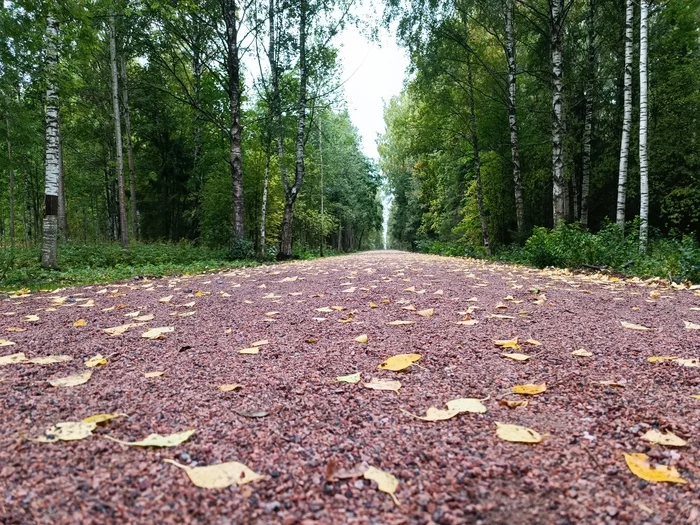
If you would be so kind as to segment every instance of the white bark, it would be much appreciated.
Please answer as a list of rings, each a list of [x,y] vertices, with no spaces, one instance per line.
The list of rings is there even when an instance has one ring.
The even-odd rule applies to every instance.
[[[260,227],[260,257],[264,258],[266,254],[266,218],[268,194],[270,163],[271,162],[269,150],[266,154],[266,162],[264,175],[261,210]]]
[[[45,212],[42,230],[42,266],[46,268],[57,268],[57,258],[58,218],[57,220],[60,167],[60,143],[58,117],[59,101],[58,91],[55,83],[59,57],[57,48],[58,32],[58,22],[50,16],[47,20],[46,41],[46,65],[47,79],[45,129]]]
[[[587,38],[588,52],[587,75],[585,89],[585,113],[583,143],[583,163],[581,193],[580,224],[584,229],[588,229],[589,215],[589,198],[590,178],[592,161],[591,160],[591,147],[594,110],[596,70],[596,56],[595,27],[594,27],[596,8],[596,0],[589,0],[589,6],[587,20]]]
[[[131,215],[130,216],[130,224],[133,237],[137,241],[139,237],[138,226],[138,218],[135,179],[135,168],[133,150],[133,145],[131,137],[131,128],[130,111],[128,93],[126,62],[123,52],[120,58],[120,65],[122,85],[123,110],[126,136],[127,150],[127,158],[129,170],[130,200]]]
[[[115,16],[112,14],[110,18],[109,39],[111,72],[112,94],[113,107],[115,131],[116,153],[116,161],[118,188],[119,208],[120,240],[123,248],[128,247],[128,238],[125,189],[123,167],[123,154],[118,82],[116,43],[116,27]]]
[[[516,105],[516,76],[517,70],[516,66],[515,43],[514,26],[515,0],[506,0],[505,10],[506,32],[505,48],[508,67],[508,115],[510,135],[512,165],[516,214],[517,232],[522,233],[524,229],[524,207],[523,202],[521,169],[519,151],[519,146]]]
[[[649,204],[648,181],[647,138],[647,122],[648,118],[647,95],[648,86],[647,71],[647,58],[648,6],[648,0],[641,0],[640,5],[640,64],[639,68],[640,78],[640,108],[639,141],[640,187],[640,219],[639,248],[642,253],[646,252],[648,241],[648,210]]]
[[[564,175],[564,129],[563,88],[564,64],[563,52],[564,0],[550,0],[550,22],[551,42],[550,46],[552,75],[552,106],[553,110],[552,131],[552,169],[553,191],[553,226],[557,226],[565,220],[566,210],[566,195]]]
[[[627,179],[630,135],[632,112],[632,70],[633,48],[633,30],[634,0],[627,0],[625,31],[625,54],[624,77],[624,97],[623,124],[619,166],[616,222],[623,232],[624,230],[626,201]]]

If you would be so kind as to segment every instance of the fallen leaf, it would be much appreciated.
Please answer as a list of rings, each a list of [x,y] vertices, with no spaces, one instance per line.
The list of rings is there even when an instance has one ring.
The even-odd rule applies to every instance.
[[[173,297],[173,295],[169,295],[171,296],[166,296],[159,299],[158,302],[163,303],[169,303]]]
[[[84,303],[83,304],[79,304],[78,307],[85,308],[89,308],[94,306],[94,302],[91,298],[90,300],[88,300]]]
[[[211,292],[198,291],[194,293],[195,298],[196,297],[200,297],[207,296],[211,294]]]
[[[0,357],[0,366],[21,363],[27,360],[25,353],[16,353]]]
[[[106,333],[111,336],[118,336],[122,335],[127,331],[132,328],[138,327],[143,325],[145,323],[129,323],[122,325],[118,326],[109,328],[102,330]]]
[[[242,388],[242,384],[222,384],[217,387],[218,390],[224,392],[229,392],[237,390]]]
[[[512,391],[513,393],[527,395],[536,395],[542,393],[546,391],[546,384],[525,384],[513,386]]]
[[[379,306],[373,302],[370,302],[368,306],[373,309],[378,308],[379,308]]]
[[[528,339],[524,341],[524,344],[527,344],[537,346],[542,346],[542,343],[536,340],[532,339]]]
[[[627,382],[626,380],[622,379],[618,381],[612,380],[608,380],[598,381],[597,383],[603,386],[609,386],[614,387],[623,388],[626,386]]]
[[[685,327],[688,330],[700,330],[700,324],[696,324],[688,321],[684,321]]]
[[[411,287],[404,289],[403,292],[414,293],[416,292],[416,290],[415,286],[411,286]]]
[[[368,337],[366,334],[362,334],[354,339],[354,341],[365,344],[368,342]]]
[[[651,328],[640,325],[627,322],[623,321],[620,322],[623,328],[642,331],[648,331],[652,330]]]
[[[124,314],[124,317],[128,317],[132,318],[136,317],[140,315],[140,311],[135,311],[133,312],[132,312]]]
[[[414,321],[409,321],[399,320],[395,320],[397,321],[393,321],[386,323],[389,325],[396,326],[409,325],[414,324]]]
[[[265,340],[261,340],[253,342],[250,346],[253,347],[257,347],[267,345],[269,344],[269,342],[266,338]]]
[[[93,368],[99,366],[106,365],[108,362],[106,358],[100,354],[98,354],[85,361],[85,366],[89,368]]]
[[[688,483],[683,479],[675,468],[663,465],[656,465],[652,467],[649,462],[649,458],[646,454],[638,453],[632,453],[630,454],[624,453],[625,462],[634,475],[649,482],[659,482]]]
[[[103,436],[110,440],[127,446],[150,447],[173,447],[181,444],[188,440],[195,432],[195,429],[185,431],[164,436],[157,434],[151,434],[142,440],[133,442],[129,442],[117,439],[107,435]]]
[[[646,432],[641,438],[644,439],[653,444],[657,444],[675,447],[682,447],[687,445],[687,442],[669,431],[664,434],[655,428]]]
[[[23,321],[30,322],[36,322],[40,320],[39,316],[37,315],[31,314],[33,315],[27,315],[23,317]]]
[[[43,436],[36,438],[27,438],[29,441],[43,443],[51,443],[59,441],[77,441],[88,437],[92,435],[92,431],[96,428],[96,423],[80,421],[81,422],[62,422],[54,424],[45,431]]]
[[[423,317],[432,317],[434,314],[434,309],[432,308],[428,308],[430,309],[426,309],[418,311],[417,314]]]
[[[490,318],[503,319],[515,319],[515,317],[507,315],[491,314],[489,316]]]
[[[470,319],[465,319],[467,320],[462,320],[455,323],[459,325],[469,326],[473,326],[477,324],[478,324],[478,320]]]
[[[516,353],[505,353],[501,355],[506,358],[518,361],[526,361],[532,358],[532,356],[526,354]]]
[[[518,339],[516,336],[516,338],[509,340],[495,340],[493,345],[505,348],[519,349],[521,347],[518,343]]]
[[[250,348],[245,348],[238,351],[239,354],[243,354],[252,355],[258,354],[260,349],[257,347],[252,347]]]
[[[48,382],[51,386],[58,387],[71,387],[76,386],[87,383],[90,380],[92,373],[91,369],[80,374],[76,375],[69,376],[61,378],[50,380]]]
[[[401,309],[408,311],[414,311],[418,310],[413,305],[409,305],[407,306],[401,307]]]
[[[579,349],[572,352],[571,355],[578,357],[590,357],[594,355],[590,352],[582,348],[583,349]]]
[[[517,425],[500,423],[496,421],[497,428],[496,433],[499,438],[510,442],[527,443],[531,444],[540,443],[544,438],[536,431],[529,428]]]
[[[361,379],[361,374],[362,373],[358,372],[357,373],[336,377],[336,381],[340,382],[344,382],[354,384],[358,383]]]
[[[271,312],[266,312],[264,315],[268,317],[272,317],[280,314],[279,313],[278,311],[269,311]]]
[[[171,459],[164,459],[163,461],[174,465],[184,470],[192,483],[194,485],[200,488],[211,489],[223,489],[235,484],[239,486],[262,479],[264,477],[256,473],[243,464],[238,462],[227,462],[214,465],[205,466],[189,467],[181,464]]]
[[[676,359],[674,362],[682,366],[695,368],[693,367],[700,367],[700,359],[696,358],[692,358],[690,359]]]
[[[328,307],[321,307],[323,308],[318,308],[314,311],[325,313],[332,313],[334,310]]]
[[[396,381],[380,379],[376,378],[371,378],[368,383],[362,383],[365,388],[376,390],[393,391],[398,394],[400,389],[401,385],[400,381]]]
[[[72,360],[72,357],[67,355],[50,355],[48,356],[39,357],[28,359],[23,363],[30,364],[34,364],[43,365],[61,363],[66,362]]]
[[[162,376],[165,374],[165,371],[152,371],[154,372],[150,372],[144,373],[144,377],[149,378],[161,377]]]
[[[234,410],[237,414],[243,417],[254,418],[259,418],[266,417],[270,412],[263,410]]]
[[[87,323],[85,319],[79,319],[73,323],[73,326],[77,328],[86,326]]]
[[[91,423],[98,424],[110,421],[117,418],[122,417],[128,417],[128,414],[118,413],[104,413],[102,414],[98,414],[84,418],[81,420],[85,423]]]
[[[528,401],[524,400],[507,400],[503,399],[499,401],[500,405],[509,407],[510,408],[524,407],[528,406]]]
[[[155,318],[154,314],[147,314],[145,315],[139,316],[134,318],[135,321],[141,322],[145,322],[153,320]]]
[[[164,339],[165,335],[163,334],[174,332],[174,327],[156,327],[158,328],[153,328],[141,334],[141,337],[153,340],[160,339]]]
[[[9,327],[5,329],[8,332],[21,332],[26,331],[26,329],[18,327]]]
[[[669,361],[673,361],[677,359],[680,359],[676,356],[653,356],[646,359],[651,363],[657,363]]]
[[[399,505],[399,501],[394,494],[397,488],[399,483],[396,477],[389,473],[371,466],[364,472],[363,477],[366,479],[371,480],[376,482],[378,486],[378,490],[389,494],[396,505]]]
[[[379,369],[394,371],[400,371],[409,367],[421,358],[421,354],[414,354],[401,354],[390,357],[378,366]]]

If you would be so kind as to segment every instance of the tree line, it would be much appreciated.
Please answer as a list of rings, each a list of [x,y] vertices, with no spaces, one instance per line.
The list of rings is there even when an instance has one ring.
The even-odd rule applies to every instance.
[[[334,36],[355,21],[351,13],[352,0],[205,0],[135,1],[69,0],[59,3],[40,0],[10,0],[0,7],[0,132],[7,140],[0,159],[0,238],[4,242],[42,243],[43,266],[57,267],[57,248],[61,241],[118,241],[126,248],[131,240],[187,240],[212,246],[229,246],[233,256],[291,257],[295,248],[311,247],[350,250],[379,245],[381,233],[380,175],[377,166],[361,152],[360,138],[344,107]]]
[[[667,236],[698,235],[700,227],[700,167],[698,125],[700,110],[700,2],[696,0],[452,0],[388,0],[386,21],[398,25],[398,38],[410,53],[412,74],[403,93],[391,101],[385,111],[387,130],[380,144],[381,166],[395,195],[389,233],[394,245],[418,249],[436,243],[470,245],[490,254],[493,245],[522,244],[536,226],[555,227],[564,223],[578,223],[583,230],[596,230],[613,221],[624,231],[625,222],[637,217],[636,230],[624,232],[636,236],[641,253],[647,249],[649,229]]]

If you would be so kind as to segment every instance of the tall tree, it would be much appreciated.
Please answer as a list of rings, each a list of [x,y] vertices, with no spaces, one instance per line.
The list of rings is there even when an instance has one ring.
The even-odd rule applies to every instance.
[[[122,91],[122,108],[126,135],[127,157],[129,172],[130,200],[130,206],[131,210],[130,219],[130,223],[132,235],[135,241],[139,239],[138,222],[138,214],[135,177],[135,170],[131,124],[131,115],[129,103],[129,94],[126,61],[123,50],[120,57],[120,71]]]
[[[552,166],[553,200],[553,225],[556,226],[565,220],[566,201],[565,180],[564,172],[565,166],[564,137],[565,130],[563,93],[564,87],[564,25],[567,8],[564,0],[549,0],[550,55],[552,78]]]
[[[639,65],[640,99],[639,146],[640,184],[640,215],[639,248],[642,253],[646,252],[648,241],[648,223],[649,201],[648,174],[647,145],[648,103],[647,67],[648,29],[648,0],[640,0],[640,61]]]
[[[514,24],[515,8],[515,0],[505,0],[505,50],[508,74],[508,118],[510,135],[511,155],[514,189],[517,231],[521,234],[524,230],[524,209],[522,187],[522,176],[520,159],[517,114],[517,74]]]
[[[624,80],[623,89],[624,91],[622,136],[619,162],[618,183],[616,217],[616,222],[622,231],[624,231],[626,202],[629,147],[632,112],[632,75],[633,41],[634,0],[627,0],[625,22],[625,34],[624,39],[625,47],[624,70]]]
[[[50,14],[47,19],[46,40],[46,70],[47,78],[45,122],[45,207],[42,230],[42,266],[46,268],[57,268],[58,214],[58,187],[60,172],[59,98],[58,90],[56,84],[59,58],[58,51],[58,23]]]
[[[7,138],[8,160],[9,184],[9,231],[11,243],[14,244],[15,234],[15,176],[13,162],[13,157],[12,144],[10,132],[10,123],[9,114],[6,114]]]
[[[119,97],[119,86],[117,64],[116,33],[116,18],[113,12],[110,17],[109,34],[112,97],[115,137],[116,162],[118,189],[119,222],[120,234],[120,241],[123,248],[128,247],[128,237],[125,188],[123,168],[123,151],[121,125],[121,117]]]
[[[580,222],[584,229],[588,229],[589,215],[589,202],[591,167],[591,145],[593,129],[594,111],[594,103],[596,96],[595,84],[596,80],[596,64],[597,56],[595,26],[596,12],[597,5],[595,0],[589,0],[586,20],[587,36],[587,53],[586,80],[584,93],[585,101],[585,108],[583,142],[583,149]]]

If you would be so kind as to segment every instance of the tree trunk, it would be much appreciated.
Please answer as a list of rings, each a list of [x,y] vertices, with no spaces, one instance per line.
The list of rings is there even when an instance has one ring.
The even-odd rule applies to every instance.
[[[506,24],[506,35],[505,48],[508,67],[508,117],[510,133],[511,152],[515,201],[516,220],[518,233],[522,234],[524,230],[524,209],[522,189],[522,181],[520,160],[516,105],[516,77],[517,71],[516,64],[515,43],[514,26],[515,0],[506,0],[505,10]]]
[[[477,198],[482,234],[483,243],[487,254],[491,256],[487,219],[484,207],[480,165],[480,157],[474,95],[474,87],[471,60],[471,54],[468,50],[466,59],[470,122],[470,130],[473,153],[474,170],[477,187]]]
[[[322,137],[323,133],[322,128],[322,121],[320,116],[319,119],[319,145],[320,177],[320,257],[324,257],[324,238],[325,234],[324,223],[325,218],[324,209],[324,175],[323,156]]]
[[[297,125],[296,148],[295,177],[294,185],[290,185],[287,176],[283,178],[285,193],[285,211],[283,219],[281,245],[279,257],[284,260],[292,257],[293,218],[293,210],[296,199],[303,183],[305,172],[305,137],[307,94],[307,79],[308,75],[306,55],[308,0],[300,0],[299,45],[299,70],[300,74],[299,85],[299,93],[297,113]]]
[[[116,163],[118,187],[120,240],[123,249],[128,246],[128,237],[125,189],[123,167],[123,154],[122,143],[121,120],[119,98],[117,63],[116,38],[116,25],[114,13],[110,17],[109,36],[112,94],[115,134],[116,156]]]
[[[9,183],[9,220],[10,218],[9,231],[11,243],[14,246],[15,232],[15,175],[13,165],[13,154],[10,130],[10,126],[9,113],[6,116],[7,137],[8,157]]]
[[[550,22],[551,42],[550,47],[552,74],[552,106],[553,110],[552,133],[552,169],[553,191],[553,226],[555,227],[565,221],[565,189],[564,168],[565,164],[564,151],[564,129],[563,94],[564,60],[563,56],[564,38],[563,32],[564,20],[564,0],[550,0]]]
[[[647,68],[647,58],[648,8],[648,0],[641,0],[640,5],[640,64],[639,68],[640,78],[640,108],[639,141],[640,187],[640,216],[639,249],[641,253],[646,253],[648,240],[648,210],[649,204],[648,181],[647,140],[647,125],[648,117],[647,94],[648,89]]]
[[[266,254],[266,217],[268,194],[269,176],[271,156],[270,152],[266,151],[266,161],[263,184],[260,225],[260,248],[259,257],[264,258]]]
[[[580,220],[581,226],[587,230],[589,226],[589,197],[591,166],[591,146],[595,96],[596,62],[597,53],[594,28],[596,9],[596,0],[589,0],[587,19],[587,44],[588,48],[587,59],[587,75],[585,89],[585,109],[583,143],[583,170],[582,174]]]
[[[61,133],[60,116],[60,110],[59,113],[58,125],[59,147],[59,153],[60,157],[59,162],[60,169],[59,174],[58,201],[58,223],[59,235],[62,241],[66,243],[68,236],[68,231],[66,209],[65,182],[65,176],[63,150],[63,141]]]
[[[232,239],[233,243],[244,238],[243,180],[242,171],[242,139],[240,81],[240,65],[238,45],[238,8],[236,0],[221,0],[222,12],[226,28],[227,67],[228,79],[228,90],[230,109],[230,127],[229,131],[230,145],[230,156],[229,161],[231,169],[232,189]]]
[[[632,71],[633,49],[633,34],[634,0],[627,0],[625,30],[624,96],[623,123],[619,165],[616,222],[624,233],[626,201],[627,178],[630,136],[632,112]]]
[[[130,197],[130,206],[131,210],[130,223],[132,235],[135,241],[139,239],[138,222],[137,202],[135,180],[135,169],[131,131],[130,111],[128,89],[128,82],[126,65],[126,61],[123,52],[120,58],[120,64],[122,84],[122,91],[123,113],[125,126],[127,150],[127,156],[129,171]]]
[[[47,29],[46,68],[48,80],[46,95],[45,140],[45,210],[42,229],[42,244],[41,259],[43,268],[57,268],[58,208],[58,190],[60,171],[60,146],[58,116],[58,110],[59,98],[57,88],[55,84],[59,57],[57,48],[58,32],[58,22],[49,15],[47,22]]]

